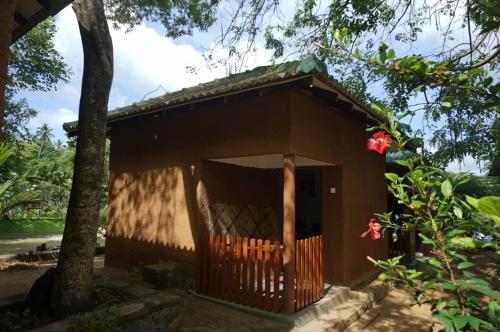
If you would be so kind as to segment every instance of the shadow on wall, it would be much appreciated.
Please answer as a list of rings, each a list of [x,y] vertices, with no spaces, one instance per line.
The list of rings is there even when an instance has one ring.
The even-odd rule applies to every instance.
[[[109,209],[107,245],[107,264],[118,266],[127,262],[134,265],[157,262],[161,260],[173,259],[184,261],[193,261],[195,238],[200,234],[207,231],[200,215],[197,200],[197,188],[199,181],[198,167],[187,165],[185,166],[172,166],[161,169],[147,169],[128,173],[112,174],[110,178]]]
[[[120,268],[127,268],[131,266],[141,266],[174,260],[183,262],[192,263],[196,263],[196,255],[193,248],[189,248],[162,244],[157,242],[141,240],[133,238],[129,238],[118,236],[109,235],[106,240],[106,253],[105,262],[106,266],[110,266]]]

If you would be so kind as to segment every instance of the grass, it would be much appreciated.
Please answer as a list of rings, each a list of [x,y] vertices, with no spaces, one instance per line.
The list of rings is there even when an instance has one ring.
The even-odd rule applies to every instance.
[[[0,220],[0,237],[5,235],[38,234],[62,234],[64,227],[64,219],[38,220],[28,219],[26,220]]]

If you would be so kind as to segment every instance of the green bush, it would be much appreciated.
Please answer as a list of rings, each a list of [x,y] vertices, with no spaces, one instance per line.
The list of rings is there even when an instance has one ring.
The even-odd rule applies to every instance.
[[[461,186],[457,187],[457,194],[468,195],[474,197],[479,197],[499,195],[500,193],[500,176],[470,176],[469,181]]]

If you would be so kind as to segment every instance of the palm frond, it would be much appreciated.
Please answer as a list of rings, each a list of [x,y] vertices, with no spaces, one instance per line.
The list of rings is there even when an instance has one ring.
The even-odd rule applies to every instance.
[[[32,204],[39,204],[43,202],[42,197],[38,193],[34,192],[22,192],[12,197],[14,198],[4,201],[0,202],[0,216],[4,215],[13,209],[17,207],[24,206]]]
[[[17,176],[16,178],[8,180],[1,184],[0,185],[0,197],[2,197],[5,192],[18,180]]]
[[[14,150],[7,145],[5,144],[0,144],[0,166],[12,155],[13,151]]]

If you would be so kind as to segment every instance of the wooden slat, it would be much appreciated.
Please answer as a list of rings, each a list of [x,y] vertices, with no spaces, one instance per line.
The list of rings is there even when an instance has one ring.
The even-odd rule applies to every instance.
[[[312,263],[313,271],[313,278],[312,282],[313,288],[313,301],[316,301],[318,298],[318,246],[318,237],[316,236],[312,238],[313,248],[313,259]]]
[[[281,259],[280,242],[275,240],[274,245],[274,272],[273,281],[274,285],[273,294],[274,294],[273,299],[273,311],[275,312],[279,312],[280,310],[280,301],[279,296],[280,292],[279,289],[280,283],[281,263]]]
[[[299,311],[299,305],[300,301],[299,300],[300,280],[300,275],[296,272],[301,270],[300,269],[300,264],[299,260],[300,254],[299,245],[300,247],[299,240],[296,240],[296,246],[295,244],[296,252],[295,262],[296,274],[296,281],[295,294],[296,292],[295,299],[296,300],[295,307],[295,311]]]
[[[202,271],[201,290],[201,293],[206,294],[208,293],[208,282],[209,278],[208,267],[208,257],[209,243],[210,239],[209,236],[203,236],[201,237],[202,241],[200,245],[201,245],[202,259],[202,263],[201,267]]]
[[[241,278],[242,252],[242,238],[238,237],[236,241],[236,279],[235,296],[234,300],[237,302],[241,302],[241,296],[242,282]]]
[[[323,297],[324,295],[324,261],[323,242],[323,235],[321,235],[320,238],[320,296]]]
[[[271,250],[270,242],[269,240],[265,240],[265,254],[264,258],[265,266],[265,308],[266,310],[270,310],[272,309],[271,304],[271,288],[270,290],[271,282],[270,278],[271,272],[270,268]]]
[[[315,240],[315,245],[316,247],[315,252],[316,254],[315,259],[316,263],[315,267],[316,277],[315,287],[316,293],[316,299],[318,300],[320,297],[320,251],[319,236],[317,236]]]
[[[201,283],[202,284],[203,275],[202,262],[203,262],[201,245],[203,244],[202,240],[201,235],[198,239],[197,243],[195,244],[196,248],[197,268],[196,290],[198,293],[202,293],[201,289],[202,289]]]
[[[274,247],[271,246],[271,241],[267,240],[216,235],[207,235],[198,239],[197,250],[198,281],[196,285],[199,292],[214,297],[230,301],[237,302],[271,311],[279,312],[282,308],[280,293],[280,286],[283,282],[281,277],[282,271],[282,252],[279,241],[274,241]],[[299,268],[296,275],[298,275],[302,254],[297,254],[295,260],[296,264]],[[300,293],[300,282],[298,282],[295,295]],[[300,248],[299,241],[295,244]]]
[[[263,247],[263,242],[261,239],[257,240],[257,280],[256,278],[257,284],[257,291],[256,295],[257,299],[257,305],[259,308],[263,308],[263,290],[262,286],[263,282],[263,251],[262,253]]]
[[[210,235],[209,242],[209,263],[208,261],[209,269],[209,275],[208,290],[208,294],[212,296],[214,295],[215,270],[215,237],[214,235]]]
[[[226,281],[227,273],[227,266],[226,262],[227,258],[227,236],[222,236],[221,239],[221,253],[220,258],[221,256],[220,262],[221,260],[220,269],[221,269],[220,274],[220,298],[224,299],[226,298],[227,284],[227,279]]]
[[[214,243],[215,251],[214,264],[215,274],[214,278],[213,291],[214,297],[220,297],[220,248],[221,236],[216,234]]]
[[[243,237],[242,250],[242,300],[242,304],[247,304],[248,302],[248,248],[248,239],[246,236],[244,239]]]
[[[234,286],[235,282],[234,277],[234,237],[229,237],[229,246],[228,259],[227,266],[228,264],[227,275],[227,294],[226,299],[231,301],[234,297]]]
[[[250,280],[249,283],[249,305],[254,307],[255,303],[255,247],[256,243],[254,238],[253,238],[251,239],[250,240],[250,246],[249,269]]]
[[[307,239],[304,239],[303,241],[304,246],[304,250],[303,254],[304,258],[303,272],[304,288],[304,306],[308,305],[308,273],[307,275],[308,269],[307,270],[308,262],[308,252],[309,248],[308,247],[308,243]]]
[[[313,268],[313,253],[312,242],[312,238],[309,238],[308,241],[309,249],[308,268],[309,291],[308,300],[308,304],[310,304],[313,302],[312,291]]]
[[[297,249],[296,247],[298,257],[297,262],[297,279],[298,277],[297,284],[297,308],[299,309],[303,307],[304,303],[304,281],[302,273],[303,266],[302,251],[303,246],[302,244],[302,240],[298,240],[297,243]]]
[[[301,295],[300,308],[304,308],[306,301],[306,284],[305,271],[306,271],[305,267],[306,263],[305,256],[306,251],[305,240],[301,240],[300,243],[301,248],[300,249],[300,254],[301,266],[300,273],[302,282],[301,287],[301,291],[300,289]]]

